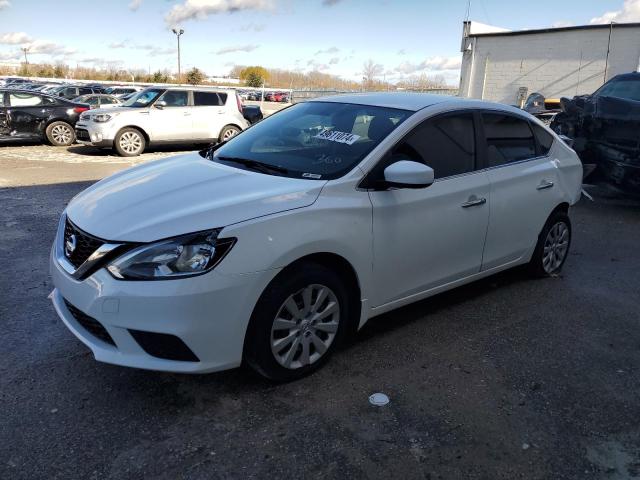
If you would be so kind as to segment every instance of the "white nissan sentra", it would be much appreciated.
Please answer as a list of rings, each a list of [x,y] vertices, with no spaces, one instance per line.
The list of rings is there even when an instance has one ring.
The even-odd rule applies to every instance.
[[[567,257],[571,239],[569,209],[581,196],[582,165],[575,153],[535,118],[513,107],[458,98],[405,93],[339,95],[295,105],[268,118],[222,144],[205,151],[147,163],[106,178],[74,197],[61,217],[51,257],[54,307],[68,328],[91,349],[97,360],[132,367],[178,372],[209,372],[237,367],[244,362],[269,379],[291,380],[319,368],[343,339],[374,316],[524,263],[537,277],[557,274]]]

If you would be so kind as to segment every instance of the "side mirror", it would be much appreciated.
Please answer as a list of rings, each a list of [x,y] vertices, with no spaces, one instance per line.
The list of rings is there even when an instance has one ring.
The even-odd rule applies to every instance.
[[[384,178],[385,182],[389,187],[402,188],[408,188],[417,189],[427,187],[434,183],[434,170],[430,167],[421,163],[409,160],[399,160],[385,168],[384,173]]]
[[[160,100],[154,104],[155,107],[161,110],[167,105],[166,101],[162,100]]]

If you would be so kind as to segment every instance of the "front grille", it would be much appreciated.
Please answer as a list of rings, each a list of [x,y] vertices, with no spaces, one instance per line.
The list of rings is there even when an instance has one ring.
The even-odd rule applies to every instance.
[[[90,136],[88,131],[84,129],[77,128],[76,131],[76,135],[77,139],[81,140],[90,141]]]
[[[98,321],[84,313],[71,304],[64,298],[64,303],[69,311],[78,323],[90,334],[108,344],[115,346],[115,343],[107,331]]]
[[[63,249],[66,257],[77,270],[98,248],[102,246],[105,242],[84,232],[76,227],[67,219],[65,224]],[[75,244],[75,247],[71,252],[67,245]],[[73,235],[74,241],[71,240]]]

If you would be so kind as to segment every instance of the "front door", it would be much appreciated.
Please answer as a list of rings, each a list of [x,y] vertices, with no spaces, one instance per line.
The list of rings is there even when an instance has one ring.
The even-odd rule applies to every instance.
[[[29,138],[42,135],[46,126],[46,121],[49,117],[54,106],[53,101],[46,97],[35,94],[19,92],[8,92],[8,107],[6,111],[6,121],[11,137],[16,138]]]
[[[150,124],[150,137],[153,142],[173,142],[188,141],[193,139],[193,128],[192,113],[193,107],[189,106],[189,92],[185,90],[167,90],[154,104],[154,106],[149,110]]]
[[[478,273],[480,269],[489,215],[489,182],[485,171],[477,171],[474,121],[472,113],[443,115],[426,121],[417,127],[402,140],[372,174],[382,175],[382,168],[398,158],[420,161],[434,169],[436,181],[430,186],[422,189],[394,189],[369,192],[373,208],[374,290],[373,306],[377,307]]]

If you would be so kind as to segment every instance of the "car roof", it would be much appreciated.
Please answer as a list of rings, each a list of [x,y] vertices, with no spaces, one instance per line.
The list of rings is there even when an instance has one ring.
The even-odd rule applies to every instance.
[[[430,106],[446,104],[450,104],[452,108],[467,109],[480,109],[501,110],[507,112],[518,113],[523,114],[522,110],[512,106],[508,105],[447,95],[432,94],[411,92],[374,92],[368,93],[343,94],[316,98],[308,101],[313,102],[324,102],[347,103],[362,105],[375,106],[400,109],[412,111],[417,111]]]

